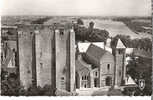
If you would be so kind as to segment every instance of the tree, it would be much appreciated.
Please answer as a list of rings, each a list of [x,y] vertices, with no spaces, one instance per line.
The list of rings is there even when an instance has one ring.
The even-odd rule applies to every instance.
[[[84,24],[83,20],[79,18],[78,20],[77,18],[77,24],[80,25],[84,25]]]
[[[18,95],[19,90],[23,87],[20,87],[20,83],[15,73],[10,73],[12,74],[8,74],[10,75],[4,79],[2,79],[1,84],[2,91],[2,95],[13,96],[18,96],[19,94]],[[1,73],[4,74],[6,73]]]

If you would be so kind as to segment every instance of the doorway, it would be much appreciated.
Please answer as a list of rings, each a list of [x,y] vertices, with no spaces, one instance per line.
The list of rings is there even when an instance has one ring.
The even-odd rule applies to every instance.
[[[106,86],[111,86],[112,84],[112,78],[110,77],[106,77],[106,81],[105,79],[106,83]]]
[[[94,78],[94,87],[98,87],[98,78]]]

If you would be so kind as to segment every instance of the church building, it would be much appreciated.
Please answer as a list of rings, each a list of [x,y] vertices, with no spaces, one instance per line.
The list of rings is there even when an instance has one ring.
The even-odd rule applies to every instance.
[[[86,45],[86,47],[82,48],[82,43],[79,44],[79,50],[81,51],[78,56],[76,62],[76,87],[77,89],[90,88],[97,88],[108,87],[106,88],[115,87],[119,87],[123,85],[126,76],[125,57],[126,57],[125,52],[126,47],[124,45],[120,39],[118,39],[117,45],[115,49],[115,53],[109,52],[113,50],[111,49],[109,43],[111,43],[107,41],[107,44],[105,46],[103,42],[99,43],[94,42],[92,43],[83,43],[83,45]]]

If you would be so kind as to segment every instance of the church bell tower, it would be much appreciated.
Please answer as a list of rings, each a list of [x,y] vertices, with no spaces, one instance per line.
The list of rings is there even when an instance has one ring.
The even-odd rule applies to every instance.
[[[119,39],[118,38],[117,45],[115,51],[115,87],[118,87],[124,84],[124,82],[126,75],[125,59],[126,55],[125,52],[126,48],[122,41]]]

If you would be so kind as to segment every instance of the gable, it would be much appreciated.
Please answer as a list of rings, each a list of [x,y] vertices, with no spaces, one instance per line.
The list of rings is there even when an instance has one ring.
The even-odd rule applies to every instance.
[[[100,63],[105,62],[113,62],[114,64],[114,57],[110,52],[106,52],[103,56],[100,61]]]
[[[118,39],[116,48],[126,48],[122,41],[119,39]]]

